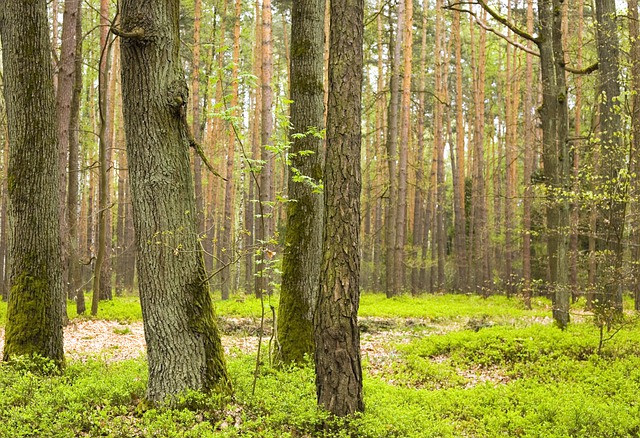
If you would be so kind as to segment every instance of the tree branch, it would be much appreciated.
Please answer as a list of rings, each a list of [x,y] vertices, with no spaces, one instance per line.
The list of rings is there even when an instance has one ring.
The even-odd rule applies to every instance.
[[[509,29],[514,33],[522,38],[532,42],[538,45],[540,42],[539,38],[537,38],[524,31],[511,22],[506,18],[499,14],[494,10],[483,0],[477,0],[478,4],[497,21],[505,26]]]
[[[585,68],[581,69],[576,69],[571,67],[565,66],[564,69],[568,72],[579,75],[587,75],[599,69],[599,64],[600,63],[596,62],[595,63]]]
[[[131,39],[135,39],[139,40],[145,37],[145,33],[144,29],[140,27],[136,27],[130,31],[124,31],[119,29],[115,26],[111,26],[110,31],[115,35],[122,38]]]
[[[505,40],[509,44],[525,52],[538,57],[540,56],[538,52],[530,49],[524,45],[518,42],[511,39],[507,36],[486,24],[478,17],[476,13],[470,10],[458,8],[454,7],[457,5],[451,5],[446,8],[453,11],[465,12],[473,16],[476,23],[481,27],[487,31],[492,33]]]

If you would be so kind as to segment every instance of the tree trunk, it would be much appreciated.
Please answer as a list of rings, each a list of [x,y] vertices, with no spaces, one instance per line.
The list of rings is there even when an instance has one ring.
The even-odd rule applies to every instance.
[[[262,9],[262,68],[261,87],[262,91],[261,110],[262,125],[261,136],[261,155],[263,163],[260,173],[258,190],[259,194],[258,213],[258,220],[256,226],[256,239],[261,248],[256,253],[256,295],[261,296],[270,291],[270,270],[266,266],[269,262],[270,241],[273,237],[273,215],[274,209],[270,205],[273,200],[272,196],[274,180],[274,154],[271,150],[273,138],[273,92],[271,84],[273,70],[272,47],[272,23],[271,0],[263,0]]]
[[[59,175],[55,104],[46,3],[42,0],[26,2],[18,0],[5,0],[0,11],[0,33],[2,38],[4,87],[9,143],[8,187],[10,224],[12,228],[10,248],[10,292],[5,333],[4,361],[23,355],[38,355],[54,360],[59,367],[64,362],[61,299],[64,292],[62,280],[62,258],[59,219]]]
[[[411,117],[411,90],[413,31],[413,0],[400,0],[405,3],[404,12],[403,29],[398,28],[398,33],[404,32],[403,39],[404,66],[402,87],[401,106],[400,141],[399,147],[397,213],[395,230],[396,234],[395,241],[394,270],[396,277],[396,289],[399,294],[405,287],[404,251],[407,225],[408,154],[411,137],[410,127]]]
[[[56,98],[56,110],[58,117],[58,125],[60,196],[60,226],[64,261],[63,276],[65,283],[65,296],[62,303],[66,302],[66,296],[72,298],[73,292],[71,286],[70,274],[68,269],[71,262],[70,256],[71,248],[70,224],[67,223],[69,216],[67,209],[66,197],[67,191],[68,158],[71,124],[71,108],[76,80],[76,35],[78,16],[79,0],[65,0],[63,20],[60,59],[58,66],[58,84]],[[66,313],[66,304],[63,309]]]
[[[318,403],[334,415],[343,416],[364,410],[360,353],[360,343],[357,316],[359,304],[359,276],[360,272],[359,247],[361,172],[360,168],[361,124],[361,90],[363,75],[363,40],[364,2],[360,0],[332,0],[331,5],[329,80],[329,95],[327,117],[327,141],[324,198],[325,211],[323,252],[319,300],[314,322],[316,383]]]
[[[400,286],[398,280],[398,274],[395,270],[396,241],[397,211],[398,207],[397,190],[397,150],[400,104],[400,65],[401,61],[404,11],[404,0],[400,0],[398,4],[395,40],[392,39],[393,50],[390,62],[390,98],[387,116],[387,136],[386,140],[389,183],[387,193],[387,204],[385,217],[386,253],[385,265],[386,269],[386,294],[388,298],[400,294]]]
[[[634,299],[634,306],[636,311],[640,310],[640,204],[638,200],[640,196],[640,29],[638,9],[638,0],[628,0],[628,10],[630,14],[629,27],[629,35],[631,42],[631,89],[635,92],[632,96],[632,139],[630,157],[630,166],[632,178],[630,198],[634,200],[631,219],[632,263],[632,271],[633,275],[632,288]]]
[[[324,12],[325,0],[295,1],[292,11],[291,46],[292,44],[290,95],[291,101],[291,147],[289,154],[291,165],[288,181],[287,226],[282,267],[283,271],[278,320],[278,360],[282,363],[302,363],[306,354],[313,355],[313,316],[318,293],[322,247],[322,229],[323,211],[322,198],[317,187],[322,179],[323,163],[323,140],[318,134],[324,129],[323,57],[324,49]]]
[[[533,90],[534,86],[533,75],[533,55],[527,52],[526,59],[526,63],[524,109],[524,115],[525,141],[523,161],[523,228],[522,235],[523,241],[522,252],[523,274],[523,294],[526,308],[531,308],[531,297],[532,293],[531,284],[531,217],[532,199],[533,193],[531,179],[533,168],[533,159],[535,144],[535,128],[532,113],[534,106]],[[527,0],[527,32],[531,34],[533,30],[533,0]],[[527,46],[531,49],[533,43],[529,42]]]
[[[626,165],[627,153],[622,141],[623,133],[619,107],[620,90],[619,79],[619,43],[617,33],[615,0],[595,0],[596,23],[596,37],[599,66],[599,97],[601,166],[600,183],[602,200],[598,204],[599,215],[597,225],[597,234],[596,249],[603,255],[598,267],[598,283],[602,285],[602,302],[622,313],[622,298],[623,276],[621,271],[622,265],[626,202],[626,176],[621,173]]]
[[[462,50],[460,20],[460,12],[455,10],[453,18],[453,35],[455,42],[456,76],[456,158],[456,171],[453,175],[454,195],[455,246],[457,275],[456,285],[459,290],[466,291],[468,287],[467,274],[466,216],[464,203],[465,195],[465,148],[463,112],[463,89]]]
[[[424,177],[424,162],[426,158],[424,136],[425,88],[425,81],[427,46],[427,14],[423,14],[422,27],[419,82],[418,111],[416,123],[417,135],[416,149],[417,151],[415,177],[414,217],[412,235],[413,233],[413,256],[414,262],[411,275],[411,291],[413,295],[417,295],[424,287],[420,273],[423,269],[424,260],[420,253],[424,240],[423,229],[425,224],[424,188],[427,184],[423,183]]]
[[[79,140],[81,95],[83,86],[82,67],[82,38],[76,38],[75,63],[75,80],[71,105],[69,131],[69,148],[68,165],[69,169],[67,207],[69,233],[68,248],[68,297],[76,300],[76,310],[79,315],[86,311],[84,292],[81,289],[81,268],[79,256],[78,224],[79,178],[79,156],[80,144]],[[82,35],[82,3],[78,3],[75,35]]]
[[[124,0],[122,4],[122,27],[121,36],[123,105],[138,260],[140,297],[144,321],[149,367],[148,399],[154,402],[175,402],[178,395],[188,390],[232,390],[227,374],[219,332],[216,324],[194,215],[195,199],[188,149],[191,140],[186,119],[188,92],[179,57],[179,0],[139,2],[134,0]]]

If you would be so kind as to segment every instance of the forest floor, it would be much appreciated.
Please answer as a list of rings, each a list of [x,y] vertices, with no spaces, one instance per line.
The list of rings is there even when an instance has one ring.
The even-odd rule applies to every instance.
[[[428,295],[387,298],[382,294],[362,294],[359,316],[366,413],[345,419],[332,419],[316,405],[314,365],[278,369],[271,366],[269,353],[273,346],[273,319],[260,316],[277,314],[278,296],[263,300],[240,295],[230,300],[216,302],[216,312],[235,395],[229,398],[218,394],[187,393],[178,408],[152,407],[144,402],[147,379],[144,333],[139,299],[132,295],[100,303],[98,317],[76,314],[74,302],[68,302],[69,323],[65,328],[66,367],[62,373],[47,373],[47,363],[23,361],[0,365],[0,437],[174,437],[211,438],[228,437],[291,438],[340,437],[377,438],[400,437],[605,437],[640,436],[640,317],[630,310],[623,321],[601,334],[591,313],[584,310],[584,303],[573,304],[569,329],[559,330],[552,322],[550,301],[536,297],[532,309],[526,309],[519,297],[494,296],[487,299],[472,295]],[[0,327],[5,324],[7,305],[0,302]],[[262,338],[261,360],[256,364],[256,351]],[[0,328],[0,351],[5,333]],[[633,309],[633,303],[625,302],[626,309]]]
[[[465,320],[444,320],[436,322],[423,318],[365,317],[359,320],[361,331],[361,353],[370,375],[378,376],[393,384],[393,375],[392,366],[399,353],[398,346],[408,344],[413,340],[426,336],[441,335],[465,329],[480,329],[494,324],[485,318],[472,318]],[[64,329],[65,356],[68,360],[84,362],[97,359],[106,363],[111,363],[144,357],[146,353],[143,322],[139,321],[126,321],[73,318]],[[218,323],[222,333],[222,344],[228,357],[256,354],[260,340],[270,348],[275,341],[272,337],[272,320],[265,320],[262,330],[263,335],[260,339],[261,323],[254,317],[218,317]],[[497,383],[506,382],[507,378],[495,367],[490,369],[478,368],[471,370],[458,369],[459,375],[467,380],[467,387],[482,383],[490,382]],[[549,317],[529,317],[525,324],[550,324],[553,320]],[[0,328],[0,352],[4,346],[4,328]],[[436,362],[444,360],[444,356],[432,359]]]

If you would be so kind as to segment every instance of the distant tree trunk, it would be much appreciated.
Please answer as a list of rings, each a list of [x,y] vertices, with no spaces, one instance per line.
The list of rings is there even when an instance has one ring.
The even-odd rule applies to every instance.
[[[194,0],[194,26],[193,41],[191,91],[192,91],[191,107],[192,111],[192,131],[195,139],[198,143],[202,141],[201,118],[200,84],[201,40],[201,22],[202,0]],[[193,153],[194,184],[196,204],[196,221],[199,235],[203,237],[205,230],[205,219],[204,215],[205,211],[203,190],[202,161],[200,155]]]
[[[572,292],[574,301],[578,299],[580,292],[578,281],[579,237],[580,203],[573,201],[570,207],[570,224],[571,228],[570,245],[570,257],[569,282]],[[583,99],[582,82],[582,76],[578,74],[575,78],[575,96],[574,135],[577,139],[581,137],[582,133],[582,103]],[[576,68],[582,69],[583,47],[584,15],[584,3],[581,1],[575,1],[576,5],[576,15],[578,18],[576,38],[578,42],[577,46],[576,61]],[[582,141],[577,140],[573,142],[571,150],[572,154],[572,188],[576,194],[580,188],[580,161]]]
[[[73,298],[68,268],[70,263],[70,239],[66,199],[67,189],[68,159],[71,123],[71,107],[74,94],[76,71],[76,35],[78,15],[80,0],[65,0],[64,7],[60,59],[58,66],[58,84],[56,98],[56,110],[58,117],[58,125],[60,196],[60,223],[64,262],[63,273],[63,281],[65,281],[65,296],[62,303],[66,303],[66,297]],[[62,310],[66,313],[66,304]]]
[[[122,4],[122,42],[122,81],[124,118],[138,256],[140,296],[144,321],[149,367],[148,397],[152,402],[177,401],[175,397],[187,390],[215,390],[230,391],[231,385],[227,374],[219,332],[216,323],[194,216],[195,200],[188,149],[192,141],[186,119],[188,91],[179,60],[179,0],[143,2],[124,0]]]
[[[224,203],[223,224],[224,229],[222,235],[221,244],[223,251],[221,260],[223,265],[220,275],[222,299],[228,299],[231,287],[231,266],[234,257],[233,252],[234,220],[234,174],[235,146],[236,142],[234,129],[230,126],[229,133],[226,168],[225,197]],[[231,108],[233,117],[239,117],[240,111],[238,107],[239,103],[239,88],[238,79],[240,56],[240,17],[242,5],[242,0],[236,0],[235,5],[233,39],[232,68],[231,82],[232,86],[231,95]]]
[[[266,267],[270,259],[267,253],[270,249],[269,241],[273,236],[273,217],[274,209],[269,205],[273,200],[272,194],[274,181],[274,153],[267,147],[272,146],[273,128],[273,92],[271,84],[273,70],[272,47],[272,23],[271,0],[263,0],[262,9],[262,76],[261,80],[262,98],[261,116],[262,120],[261,139],[261,155],[263,163],[259,180],[259,200],[256,239],[261,248],[256,254],[256,295],[260,296],[269,292],[270,272]]]
[[[386,132],[384,119],[385,119],[386,96],[385,91],[384,54],[384,35],[383,14],[379,14],[376,19],[377,23],[377,42],[378,46],[377,55],[377,60],[376,109],[376,133],[375,137],[376,141],[376,153],[380,153],[385,146]],[[383,263],[382,254],[385,249],[385,240],[386,236],[383,232],[383,210],[385,203],[383,196],[379,196],[376,202],[376,209],[375,226],[376,234],[374,246],[373,264],[374,268],[374,287],[376,291],[386,290],[386,286],[383,286],[383,279],[386,285],[386,272],[380,269]],[[377,178],[378,184],[382,184],[381,172],[378,171]],[[378,8],[380,11],[383,7],[383,0],[378,0]],[[328,25],[325,20],[325,27]],[[326,46],[324,51],[327,52]],[[325,92],[329,91],[325,88]]]
[[[520,84],[518,70],[518,52],[507,45],[507,71],[506,98],[507,103],[506,120],[505,164],[506,176],[504,209],[505,237],[505,249],[504,253],[506,290],[507,296],[515,295],[518,279],[514,268],[515,254],[515,244],[514,239],[516,232],[515,204],[517,195],[518,116],[519,112]]]
[[[364,0],[331,0],[331,9],[329,79],[329,95],[327,117],[327,140],[324,197],[325,214],[323,252],[319,300],[314,322],[316,383],[318,403],[334,415],[343,416],[364,410],[359,331],[357,320],[360,293],[359,288],[360,264],[359,253],[360,203],[361,90],[363,75],[363,54]]]
[[[288,184],[287,227],[282,267],[283,271],[278,319],[278,343],[277,360],[283,364],[303,362],[305,354],[313,355],[313,315],[317,301],[322,253],[322,228],[323,212],[322,197],[314,185],[322,181],[323,163],[323,141],[317,135],[324,127],[323,55],[324,51],[324,12],[325,0],[304,0],[295,2],[292,9],[291,46],[292,44],[290,95],[291,101],[291,147],[289,154],[292,169],[289,173]]]
[[[423,14],[422,27],[421,48],[418,92],[419,90],[418,103],[418,110],[416,123],[417,135],[416,149],[417,151],[415,177],[415,186],[416,184],[414,203],[413,240],[413,256],[414,262],[411,275],[411,291],[413,295],[417,295],[424,287],[420,273],[424,269],[423,265],[424,261],[420,254],[421,249],[424,242],[424,235],[423,231],[425,219],[424,194],[424,162],[426,158],[425,154],[424,127],[425,97],[425,79],[427,47],[427,14]]]
[[[435,62],[434,85],[435,90],[434,111],[434,142],[436,165],[435,202],[434,231],[434,249],[437,254],[437,276],[436,291],[444,292],[446,285],[445,271],[446,257],[445,200],[444,150],[446,141],[443,122],[446,116],[444,102],[448,102],[447,71],[448,57],[446,53],[447,49],[445,42],[443,4],[442,0],[436,0],[435,46]]]
[[[455,157],[456,161],[456,171],[453,175],[454,195],[454,207],[455,235],[454,242],[455,246],[457,274],[456,285],[459,290],[466,291],[468,287],[467,272],[466,216],[464,203],[465,195],[465,146],[463,112],[463,88],[462,49],[460,19],[460,12],[455,10],[453,18],[453,29],[452,31],[455,43],[456,75],[456,153]]]
[[[76,38],[75,61],[75,79],[70,111],[69,136],[69,147],[68,166],[69,170],[67,207],[69,234],[68,280],[69,284],[68,297],[76,300],[76,310],[78,314],[84,313],[86,309],[84,295],[81,289],[81,269],[79,253],[78,226],[79,176],[79,152],[80,110],[82,89],[83,85],[82,68],[83,57],[82,52],[82,38]],[[78,1],[75,36],[82,35],[82,4]]]
[[[524,109],[524,117],[525,141],[523,161],[523,228],[522,235],[523,241],[522,252],[523,274],[523,290],[525,305],[527,308],[531,308],[531,297],[532,293],[531,284],[531,214],[533,190],[532,189],[531,178],[533,170],[533,159],[535,143],[535,128],[532,113],[534,106],[534,95],[533,91],[534,87],[533,74],[533,55],[527,52],[526,61]],[[532,35],[533,29],[533,0],[527,0],[527,32]],[[532,48],[532,43],[528,42],[528,47]]]
[[[474,109],[475,113],[473,143],[473,164],[472,205],[473,210],[472,217],[474,272],[476,291],[485,294],[490,290],[491,274],[490,259],[487,219],[486,197],[484,173],[484,117],[486,49],[486,31],[481,29],[477,48],[475,48],[474,23],[471,23],[472,69],[474,78],[473,82],[474,96]]]
[[[246,235],[245,246],[247,250],[245,257],[245,273],[246,293],[253,291],[257,294],[258,292],[254,291],[257,280],[254,276],[254,256],[256,252],[255,246],[259,243],[257,242],[258,227],[256,216],[259,210],[258,206],[255,202],[258,196],[257,185],[258,176],[253,165],[250,165],[249,186],[248,202],[245,208],[246,214],[245,227],[247,231]],[[254,160],[260,159],[260,135],[262,123],[262,88],[259,86],[254,90],[253,115],[251,122],[251,144],[252,150],[251,155]],[[254,75],[258,78],[262,78],[262,36],[261,27],[262,25],[259,2],[256,2],[255,11],[255,21],[256,21],[254,54],[253,55]]]
[[[5,333],[4,361],[23,355],[38,355],[54,360],[59,367],[64,362],[61,298],[64,292],[62,277],[62,257],[59,218],[59,164],[54,91],[46,2],[42,0],[29,1],[5,0],[0,11],[0,34],[2,39],[4,87],[9,143],[8,187],[10,224],[12,228],[10,248],[10,292]]]
[[[597,250],[603,253],[603,259],[598,268],[599,283],[603,285],[603,300],[622,313],[622,296],[623,276],[621,271],[622,265],[626,202],[626,176],[620,173],[626,165],[627,152],[622,143],[623,134],[622,122],[619,110],[620,87],[619,80],[619,42],[617,32],[615,0],[595,0],[596,23],[596,37],[599,65],[599,94],[601,167],[601,187],[603,199],[599,204],[599,216],[597,226]]]
[[[388,171],[388,178],[387,202],[385,218],[386,252],[385,266],[386,270],[386,296],[390,297],[399,294],[400,290],[397,276],[395,258],[397,213],[397,149],[399,125],[400,85],[400,68],[401,62],[404,10],[404,0],[400,0],[398,4],[395,40],[392,39],[391,61],[390,70],[390,98],[387,116],[387,136],[386,140]]]
[[[398,28],[398,33],[403,32],[403,40],[404,66],[402,86],[401,107],[400,136],[398,170],[398,182],[397,213],[395,230],[396,234],[395,241],[394,270],[396,277],[396,288],[399,293],[403,290],[405,285],[404,252],[407,226],[408,154],[411,137],[410,125],[411,121],[411,89],[413,33],[413,0],[400,0],[405,3],[404,12],[403,29]]]

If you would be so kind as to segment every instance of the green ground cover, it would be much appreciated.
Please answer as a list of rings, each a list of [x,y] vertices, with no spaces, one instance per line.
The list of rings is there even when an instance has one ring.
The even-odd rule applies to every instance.
[[[145,359],[108,363],[95,359],[70,362],[61,376],[38,372],[43,366],[22,361],[12,366],[0,364],[0,437],[47,437],[106,436],[117,437],[347,437],[623,437],[640,435],[640,324],[631,320],[598,351],[599,332],[587,318],[562,332],[551,324],[539,324],[531,319],[547,315],[547,301],[538,301],[532,311],[525,310],[518,301],[496,296],[488,300],[463,296],[404,297],[388,300],[379,295],[364,294],[360,315],[379,318],[425,318],[445,325],[451,319],[484,324],[458,324],[450,332],[438,335],[426,329],[405,339],[391,337],[385,342],[385,331],[376,333],[385,345],[386,360],[364,354],[366,413],[348,420],[332,420],[316,407],[312,366],[277,371],[264,364],[252,395],[255,357],[236,352],[227,359],[236,392],[234,399],[196,394],[186,395],[182,409],[150,409],[143,401],[146,379]],[[249,297],[218,304],[218,313],[224,316],[254,317],[259,301]],[[117,300],[101,309],[102,315],[121,320],[135,320],[135,300]]]

